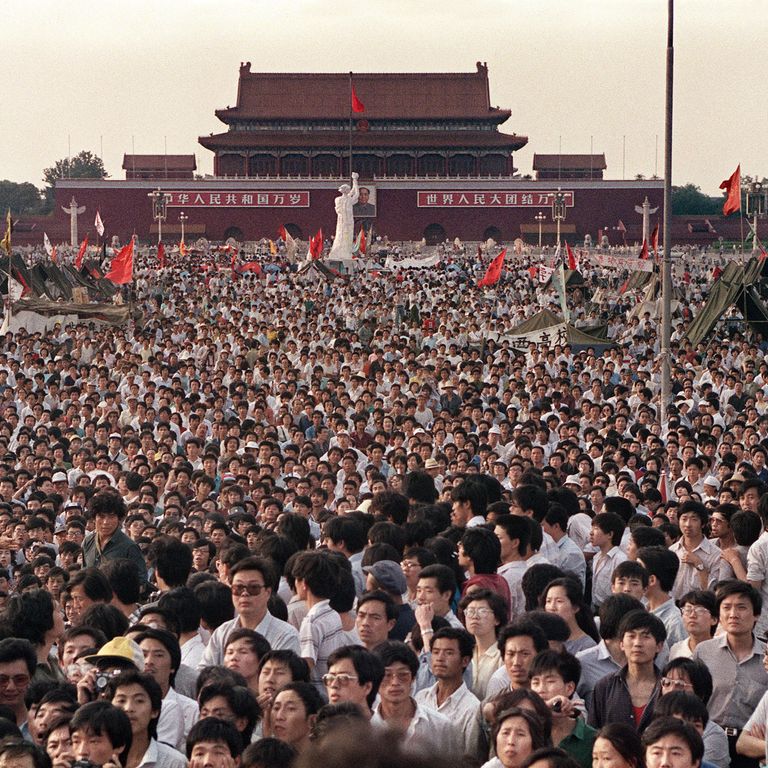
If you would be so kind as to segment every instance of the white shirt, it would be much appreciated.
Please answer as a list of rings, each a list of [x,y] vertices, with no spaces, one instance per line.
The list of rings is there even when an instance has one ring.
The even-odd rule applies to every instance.
[[[186,758],[182,753],[166,744],[158,742],[155,738],[152,738],[137,768],[187,768],[188,763]]]
[[[414,702],[416,707],[415,712],[404,735],[403,746],[406,752],[432,755],[436,753],[458,753],[462,748],[462,739],[457,729],[445,716],[430,708]],[[379,705],[376,703],[371,721],[372,726],[379,728],[389,728],[387,721],[383,719],[379,713]]]
[[[479,742],[481,731],[481,722],[480,701],[470,691],[463,681],[461,686],[448,697],[440,706],[437,702],[437,683],[429,688],[420,691],[414,696],[417,703],[434,710],[445,716],[453,725],[459,729],[459,733],[463,740],[463,754],[479,758]]]
[[[615,546],[606,553],[598,552],[592,560],[592,571],[593,575],[592,588],[592,604],[599,607],[605,599],[611,595],[611,584],[613,572],[618,565],[628,559],[626,554],[619,547]]]

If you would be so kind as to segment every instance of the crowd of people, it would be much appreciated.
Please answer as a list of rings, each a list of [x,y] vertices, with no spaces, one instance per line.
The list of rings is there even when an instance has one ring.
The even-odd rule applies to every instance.
[[[9,330],[0,351],[0,767],[269,768],[324,765],[534,768],[755,768],[766,761],[768,590],[768,344],[734,317],[694,348],[685,330],[703,304],[724,256],[699,253],[675,264],[678,308],[673,321],[672,403],[660,422],[659,320],[652,310],[637,312],[643,292],[622,289],[627,276],[580,253],[583,282],[566,298],[573,325],[606,328],[600,348],[574,347],[565,339],[521,344],[513,329],[542,309],[559,310],[562,298],[536,275],[526,254],[508,254],[502,279],[490,288],[475,285],[491,258],[450,252],[430,270],[370,269],[309,283],[291,267],[239,274],[226,254],[171,255],[160,269],[154,249],[138,248],[134,282],[124,293],[136,310],[129,325],[57,324],[46,333]]]

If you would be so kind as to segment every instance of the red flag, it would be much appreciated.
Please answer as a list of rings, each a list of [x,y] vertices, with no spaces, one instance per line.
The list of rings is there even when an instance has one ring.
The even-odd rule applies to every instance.
[[[244,263],[239,269],[238,272],[242,273],[245,272],[252,272],[258,275],[262,275],[262,268],[258,262],[254,261]]]
[[[287,242],[288,236],[287,230],[286,230],[284,225],[280,225],[278,232],[278,237],[282,239],[285,242]]]
[[[630,278],[628,277],[619,289],[619,294],[623,294],[628,289],[629,283]]]
[[[658,254],[658,240],[659,226],[657,222],[651,236],[651,245],[655,256],[659,255]]]
[[[30,292],[30,288],[28,284],[25,280],[21,273],[18,269],[14,269],[13,272],[18,281],[23,287],[22,298]]]
[[[181,257],[182,256],[187,256],[189,252],[188,249],[185,244],[184,240],[182,239],[179,244],[179,249]]]
[[[130,283],[133,278],[133,248],[134,242],[132,237],[129,243],[120,250],[117,255],[113,257],[109,271],[104,277],[110,280],[114,283],[120,285]]]
[[[360,233],[360,237],[359,252],[364,255],[366,254],[367,248],[365,229],[361,227]]]
[[[309,252],[313,260],[317,260],[322,256],[323,248],[323,238],[322,227],[318,232],[316,236],[310,238]]]
[[[495,284],[500,278],[506,253],[506,248],[499,253],[499,254],[491,263],[488,267],[482,279],[478,282],[478,286],[490,286]]]
[[[75,261],[75,265],[76,269],[80,270],[82,265],[82,261],[86,251],[88,244],[88,239],[87,234],[80,247],[78,254]]]
[[[726,190],[726,199],[723,208],[723,215],[727,216],[732,213],[741,210],[740,170],[740,164],[732,175],[721,183],[719,187],[721,189]]]
[[[537,278],[538,274],[538,266],[529,266],[528,271],[531,280],[535,280]]]
[[[57,252],[55,244],[52,248],[52,253],[51,251],[50,257],[53,263],[57,265],[58,261],[58,257]]]
[[[569,270],[576,271],[578,268],[578,262],[569,244],[565,242],[568,261],[568,266]]]
[[[159,263],[160,268],[165,268],[166,264],[166,257],[164,245],[161,241],[158,245],[157,256]]]
[[[357,96],[355,90],[354,85],[351,85],[351,106],[352,112],[357,113],[364,113],[365,109],[364,105]]]
[[[643,246],[640,250],[640,254],[639,258],[643,259],[647,259],[648,257],[648,242],[644,237],[643,239]]]

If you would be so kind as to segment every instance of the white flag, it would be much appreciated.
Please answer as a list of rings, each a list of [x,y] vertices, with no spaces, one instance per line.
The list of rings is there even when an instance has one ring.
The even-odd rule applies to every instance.
[[[100,237],[104,235],[105,228],[99,212],[97,209],[95,220],[95,227]]]
[[[24,292],[24,289],[22,285],[12,277],[9,277],[8,282],[8,289],[9,297],[11,302],[15,302],[19,300],[22,296]]]
[[[46,233],[44,232],[43,242],[46,253],[51,256],[53,252],[53,248],[51,243]]]
[[[548,282],[552,276],[554,272],[554,268],[544,265],[540,265],[538,269],[538,278],[540,283],[544,284]]]

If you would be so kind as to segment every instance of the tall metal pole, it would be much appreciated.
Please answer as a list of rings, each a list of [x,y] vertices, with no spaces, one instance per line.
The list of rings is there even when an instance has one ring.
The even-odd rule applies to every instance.
[[[667,412],[671,397],[671,363],[670,359],[671,335],[671,224],[672,212],[671,207],[672,147],[673,110],[674,34],[674,0],[668,0],[668,15],[666,61],[665,135],[664,160],[664,196],[662,282],[661,386],[660,421],[662,425],[667,423]]]

